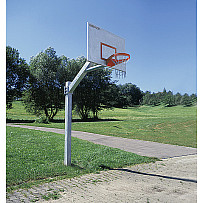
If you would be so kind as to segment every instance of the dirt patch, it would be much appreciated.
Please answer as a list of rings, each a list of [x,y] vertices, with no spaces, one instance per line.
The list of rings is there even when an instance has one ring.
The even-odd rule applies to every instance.
[[[68,183],[63,182],[65,190],[61,193],[62,197],[57,200],[49,200],[48,202],[60,203],[67,202],[106,202],[130,202],[134,203],[139,202],[146,202],[155,203],[160,202],[165,203],[190,203],[197,202],[197,176],[196,172],[197,162],[197,155],[189,155],[191,156],[186,156],[167,159],[154,163],[138,165],[127,168],[112,170],[95,174],[87,175],[74,179]],[[42,203],[44,200],[40,200]]]

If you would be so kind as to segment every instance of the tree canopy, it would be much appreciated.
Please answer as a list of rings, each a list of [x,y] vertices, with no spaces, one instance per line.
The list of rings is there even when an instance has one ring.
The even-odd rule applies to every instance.
[[[26,86],[29,75],[28,66],[26,62],[23,58],[20,57],[20,54],[18,50],[9,46],[7,46],[6,49],[6,103],[7,109],[13,108],[12,107],[12,103],[15,98],[20,98],[22,97],[22,93],[24,90]]]
[[[82,119],[86,119],[89,118],[91,112],[93,116],[95,118],[99,117],[98,116],[98,112],[103,109],[106,108],[110,108],[112,107],[112,103],[113,97],[109,92],[114,82],[111,81],[111,72],[108,70],[104,69],[100,69],[89,73],[86,75],[75,90],[73,96],[73,105],[75,109],[79,115]],[[64,60],[69,63],[64,63],[64,67],[66,71],[66,75],[64,78],[64,82],[67,81],[72,81],[76,75],[80,70],[86,61],[86,58],[82,57],[78,57],[80,58],[68,60],[68,59]]]
[[[143,97],[141,101],[141,105],[151,105],[153,106],[164,105],[167,107],[179,105],[190,106],[195,105],[197,101],[197,95],[195,94],[190,95],[190,96],[186,93],[183,95],[179,94],[181,93],[177,93],[174,95],[172,91],[168,91],[168,93],[164,87],[164,90],[161,92],[156,93],[152,93],[148,91],[145,92]]]
[[[50,47],[43,52],[41,52],[34,57],[31,58],[29,69],[31,75],[29,79],[29,85],[24,95],[23,99],[27,110],[38,115],[44,113],[48,119],[48,120],[52,120],[59,110],[63,109],[64,105],[63,98],[64,98],[63,91],[63,84],[61,84],[59,78],[62,73],[60,67],[61,63],[61,59],[57,56],[55,50]]]
[[[64,56],[58,57],[54,49],[50,47],[43,52],[41,52],[31,59],[29,69],[31,75],[29,79],[29,84],[23,98],[26,108],[31,112],[39,115],[44,113],[48,120],[52,120],[59,110],[64,108],[64,86],[66,81],[72,81],[76,75],[82,67],[86,61],[85,57],[80,57],[76,59],[70,59]],[[79,115],[82,119],[87,119],[90,115],[91,111],[94,118],[97,118],[98,113],[101,109],[108,108],[112,108],[111,102],[113,98],[109,92],[110,88],[113,83],[111,80],[111,71],[103,69],[91,72],[86,75],[80,83],[74,92],[73,97],[73,105],[75,109]]]
[[[127,83],[125,84],[117,86],[119,87],[119,99],[121,96],[121,101],[124,100],[126,101],[124,102],[126,106],[132,106],[139,105],[140,103],[140,101],[143,96],[142,92],[139,87],[138,87],[135,85],[131,83]]]

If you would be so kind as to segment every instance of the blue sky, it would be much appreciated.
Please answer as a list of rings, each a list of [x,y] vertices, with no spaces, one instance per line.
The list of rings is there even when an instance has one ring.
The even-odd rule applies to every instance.
[[[76,58],[79,56],[86,56],[86,22],[88,21],[125,39],[126,47],[126,52],[130,54],[131,58],[127,65],[127,75],[125,79],[120,79],[118,83],[124,83],[129,82],[138,86],[141,90],[155,92],[161,91],[165,88],[174,92],[187,93],[191,94],[197,92],[197,81],[196,76],[197,72],[196,51],[196,0],[96,0],[28,0],[7,0],[6,8],[7,16],[6,44],[19,50],[21,57],[25,59],[29,63],[31,57],[50,46],[54,48],[58,56],[64,55],[70,58]]]

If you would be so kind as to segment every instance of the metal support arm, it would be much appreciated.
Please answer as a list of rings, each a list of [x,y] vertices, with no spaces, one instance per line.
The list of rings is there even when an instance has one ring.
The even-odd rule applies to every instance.
[[[93,71],[97,69],[97,70],[105,67],[106,66],[99,65],[97,65],[86,69],[87,74],[88,73]]]
[[[67,92],[72,93],[73,93],[73,92],[79,84],[83,78],[84,78],[87,73],[93,71],[97,69],[103,68],[105,66],[99,65],[94,66],[92,67],[88,67],[90,66],[90,62],[87,61],[83,66],[74,79],[71,83],[69,87],[69,91]]]

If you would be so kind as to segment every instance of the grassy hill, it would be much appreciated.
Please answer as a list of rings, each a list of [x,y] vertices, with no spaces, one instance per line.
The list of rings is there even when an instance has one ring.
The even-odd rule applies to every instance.
[[[105,110],[100,113],[100,120],[92,122],[81,122],[76,114],[73,113],[73,117],[72,130],[89,132],[106,135],[113,136],[122,137],[132,139],[138,139],[151,141],[170,144],[186,146],[191,147],[197,147],[197,106],[187,107],[180,106],[170,107],[158,106],[154,107],[148,106],[141,106],[139,107],[133,107],[125,109],[120,109],[116,108],[112,110]],[[36,119],[36,116],[27,113],[24,109],[21,102],[19,101],[14,103],[14,108],[7,112],[7,117],[16,121],[16,122],[33,121]],[[29,125],[43,126],[47,127],[64,128],[64,111],[60,111],[56,117],[56,121],[49,124],[45,124],[29,123]]]

